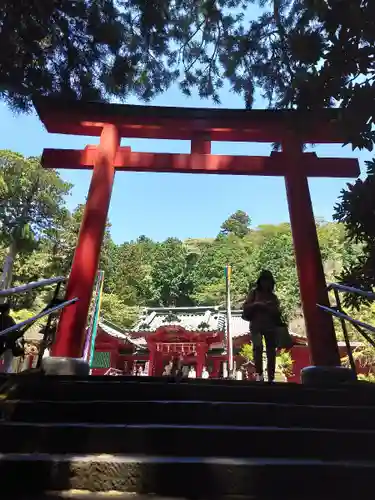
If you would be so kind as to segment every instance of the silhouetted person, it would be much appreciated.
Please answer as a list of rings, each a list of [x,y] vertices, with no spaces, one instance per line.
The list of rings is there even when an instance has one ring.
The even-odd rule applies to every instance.
[[[265,339],[267,358],[267,365],[268,381],[274,381],[276,360],[276,346],[277,342],[276,335],[276,331],[281,321],[281,317],[279,301],[274,292],[275,282],[271,271],[263,270],[257,281],[256,287],[250,293],[243,307],[243,318],[250,321],[250,328],[253,347],[254,361],[257,381],[263,381],[263,338]]]
[[[181,377],[182,375],[182,370],[183,360],[182,356],[180,356],[174,358],[172,364],[172,368],[171,372],[172,376],[177,377]]]
[[[14,338],[16,332],[13,332],[10,336],[6,336],[0,335],[0,353],[3,357],[3,371],[8,373],[12,371],[13,356],[17,356],[21,355],[20,348],[17,344],[17,342]],[[10,305],[6,303],[0,305],[0,333],[16,324],[15,320],[10,316]]]

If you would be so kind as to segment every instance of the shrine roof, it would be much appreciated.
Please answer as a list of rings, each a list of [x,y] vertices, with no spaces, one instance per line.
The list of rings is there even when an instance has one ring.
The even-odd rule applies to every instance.
[[[279,142],[292,132],[299,135],[301,141],[314,143],[330,142],[343,143],[344,139],[338,130],[338,120],[342,117],[340,109],[325,109],[318,112],[291,110],[252,109],[192,108],[115,104],[99,102],[69,101],[51,97],[44,97],[34,101],[35,109],[48,132],[92,136],[100,136],[104,123],[112,123],[118,126],[122,137],[189,140],[203,134],[207,140],[220,141]]]
[[[146,336],[162,326],[177,325],[188,331],[211,332],[219,331],[226,332],[226,312],[218,307],[210,306],[199,306],[197,307],[153,308],[145,309],[135,325],[128,332],[134,339],[136,334],[142,334]],[[249,333],[249,322],[242,320],[242,310],[232,310],[230,325],[232,336],[234,338],[245,335]]]
[[[133,331],[154,331],[160,327],[170,325],[178,325],[188,331],[223,331],[224,323],[222,315],[216,307],[202,307],[148,308],[144,310],[137,322],[134,326]]]
[[[222,331],[220,332],[226,332],[226,315],[225,311],[213,306],[199,306],[197,307],[190,307],[148,308],[144,309],[137,321],[131,329],[124,329],[119,327],[104,319],[101,320],[99,324],[100,328],[111,336],[127,341],[139,347],[146,345],[146,337],[150,334],[154,333],[159,327],[174,325],[182,327],[187,331],[206,333]],[[242,319],[242,310],[233,310],[231,313],[231,330],[233,338],[240,336],[245,335],[249,332],[249,324]]]
[[[107,320],[101,319],[98,324],[99,328],[103,331],[109,335],[125,342],[128,342],[138,348],[146,347],[147,343],[144,337],[134,338],[133,337],[130,332],[118,326],[113,324]]]

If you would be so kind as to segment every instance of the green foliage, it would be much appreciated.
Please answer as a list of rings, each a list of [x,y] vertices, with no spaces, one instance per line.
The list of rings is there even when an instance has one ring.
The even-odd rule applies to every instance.
[[[285,350],[281,350],[281,351],[277,353],[276,364],[277,364],[277,368],[285,377],[289,377],[293,376],[293,366],[294,362],[293,360],[290,352]]]
[[[24,321],[32,317],[34,314],[33,312],[27,309],[21,309],[14,312],[13,311],[12,316],[17,323],[20,322]]]
[[[240,352],[239,353],[240,356],[244,358],[247,363],[249,363],[253,362],[254,358],[252,345],[250,344],[243,344],[243,345]]]
[[[44,0],[42,9],[37,1],[19,5],[9,0],[3,0],[0,17],[2,53],[0,59],[3,97],[18,109],[27,109],[31,97],[42,95],[59,95],[90,100],[101,100],[113,96],[124,100],[132,92],[147,101],[178,80],[182,92],[189,96],[196,89],[200,97],[219,102],[221,88],[227,82],[233,91],[241,95],[247,107],[252,107],[255,89],[259,88],[272,105],[283,107],[317,108],[341,101],[352,118],[346,126],[348,137],[355,135],[358,143],[367,147],[372,141],[370,106],[364,104],[372,101],[374,30],[374,7],[369,0],[352,0],[348,8],[343,1],[331,2],[311,0],[248,0],[83,0],[79,2]]]
[[[130,307],[125,304],[118,295],[108,294],[104,293],[102,298],[101,307],[101,317],[110,320],[114,324],[120,327],[129,328],[133,325],[137,318],[139,314],[139,308],[135,307]]]
[[[370,373],[366,375],[364,374],[358,374],[358,379],[362,381],[371,383],[375,383],[375,374],[371,373]]]
[[[375,382],[375,374],[374,370],[375,362],[375,351],[374,347],[369,344],[365,342],[363,344],[357,347],[353,351],[353,357],[357,365],[364,369],[364,373],[358,375],[358,378],[370,382]],[[342,364],[347,367],[350,368],[349,356],[345,356],[342,360]]]
[[[344,268],[341,277],[342,282],[365,290],[372,291],[375,284],[375,217],[374,219],[375,209],[374,193],[375,185],[375,160],[366,162],[368,169],[367,171],[368,175],[364,180],[358,179],[354,184],[348,184],[347,189],[342,192],[340,202],[335,209],[335,219],[345,224],[347,232],[347,239],[361,245],[361,253],[352,256]],[[369,302],[364,298],[348,294],[345,304],[359,308],[360,304],[368,304]]]
[[[69,192],[72,186],[63,181],[55,171],[43,169],[38,158],[26,158],[19,154],[3,150],[0,153],[0,174],[2,194],[0,202],[0,222],[2,242],[7,245],[15,241],[17,250],[32,249],[41,238],[48,236],[48,232],[57,227],[58,219],[64,211],[64,198]]]
[[[221,234],[225,235],[229,235],[229,234],[237,236],[241,238],[247,235],[250,231],[251,220],[247,213],[239,210],[233,214],[222,224],[221,229]]]
[[[146,99],[167,87],[175,74],[163,61],[169,52],[165,38],[159,31],[161,27],[160,22],[156,26],[158,32],[141,29],[150,17],[145,15],[149,9],[145,2],[136,1],[94,0],[71,1],[67,0],[48,0],[18,3],[3,0],[0,16],[0,43],[3,49],[0,56],[1,82],[1,95],[14,109],[29,109],[31,99],[39,96],[52,95],[96,101],[105,99],[112,95],[124,98],[132,91]]]
[[[291,355],[289,351],[283,350],[277,353],[276,362],[276,370],[280,373],[286,377],[290,377],[293,376],[293,366],[294,362]],[[250,363],[252,364],[254,360],[253,349],[252,344],[244,344],[240,352],[239,353],[241,357],[245,359],[246,364]]]
[[[154,295],[153,301],[160,306],[178,306],[191,304],[190,296],[193,285],[190,276],[190,270],[195,266],[195,255],[190,254],[182,242],[175,238],[168,238],[165,242],[156,244],[154,258],[154,262],[151,271],[151,278],[153,283]]]
[[[4,267],[2,286],[9,287],[13,279],[15,260],[19,254],[29,254],[35,250],[40,249],[49,239],[50,233],[58,229],[62,218],[66,211],[64,197],[69,193],[71,185],[64,182],[54,170],[44,170],[37,158],[26,158],[17,153],[1,150],[0,155],[0,184],[2,192],[2,197],[0,201],[0,226],[1,230],[0,243],[4,246],[8,247],[7,254],[8,263]]]
[[[259,89],[272,106],[279,108],[295,107],[316,110],[341,104],[345,111],[340,122],[348,141],[355,146],[371,149],[374,135],[371,103],[374,99],[374,50],[375,7],[370,0],[335,1],[311,0],[173,0],[83,0],[79,2],[44,0],[42,9],[37,1],[19,5],[9,0],[3,0],[0,18],[0,40],[3,50],[0,56],[0,66],[2,78],[1,94],[16,109],[27,109],[31,98],[43,95],[55,95],[92,100],[102,100],[114,96],[124,101],[131,92],[147,101],[177,81],[183,93],[190,96],[195,89],[201,97],[220,102],[220,91],[226,82],[232,91],[241,95],[246,107],[252,107],[255,91]]]

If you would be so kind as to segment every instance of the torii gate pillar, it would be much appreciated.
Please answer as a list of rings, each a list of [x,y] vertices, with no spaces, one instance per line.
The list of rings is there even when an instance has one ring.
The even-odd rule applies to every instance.
[[[100,138],[100,143],[94,165],[92,177],[79,235],[67,288],[66,299],[77,297],[80,298],[74,305],[63,310],[59,323],[55,343],[52,350],[52,356],[77,358],[81,357],[89,308],[99,262],[100,255],[107,219],[115,173],[114,162],[115,156],[120,143],[120,137],[117,126],[106,124],[103,128]]]
[[[307,176],[303,173],[303,155],[302,146],[291,141],[283,143],[283,149],[288,163],[286,167],[285,180],[287,197],[300,289],[301,300],[310,352],[310,358],[315,365],[326,366],[340,366],[340,359],[332,317],[319,308],[317,304],[329,307],[329,300],[317,233]]]

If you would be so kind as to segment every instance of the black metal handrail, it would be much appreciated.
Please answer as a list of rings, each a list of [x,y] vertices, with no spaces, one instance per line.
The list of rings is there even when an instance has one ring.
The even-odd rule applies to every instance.
[[[336,305],[332,307],[325,306],[317,303],[317,307],[326,312],[339,319],[342,328],[346,347],[349,361],[351,368],[355,374],[357,374],[357,370],[351,346],[347,328],[347,321],[361,334],[361,336],[375,348],[375,341],[365,330],[375,334],[375,327],[367,323],[357,320],[346,314],[342,307],[339,292],[350,293],[365,297],[369,300],[375,300],[375,293],[370,291],[366,291],[349,286],[335,283],[332,283],[327,286],[328,291],[333,291],[335,297]]]
[[[375,293],[370,291],[367,291],[359,289],[349,286],[336,283],[332,283],[328,285],[328,291],[335,290],[349,293],[353,293],[357,295],[363,296],[371,300],[375,300]]]
[[[50,315],[62,309],[67,306],[72,304],[78,301],[78,298],[74,298],[63,302],[55,306],[45,309],[41,312],[32,317],[27,319],[0,332],[0,337],[7,336],[11,333],[21,330],[23,327],[31,325],[38,320],[48,315]],[[20,336],[24,334],[23,330]]]
[[[3,290],[0,290],[0,297],[6,297],[21,293],[24,293],[37,288],[49,286],[50,285],[62,283],[66,281],[66,277],[57,277],[55,278],[45,279],[38,281],[31,282],[27,284]]]
[[[26,293],[31,290],[52,285],[57,285],[51,300],[41,312],[27,319],[1,331],[0,332],[0,339],[6,338],[11,343],[16,342],[19,338],[23,337],[27,330],[37,321],[47,316],[48,318],[43,330],[43,336],[39,350],[37,363],[37,367],[40,367],[44,352],[50,343],[53,343],[54,339],[48,339],[50,334],[52,318],[58,312],[64,308],[78,301],[78,297],[68,300],[62,300],[58,298],[62,284],[66,282],[66,277],[56,277],[38,281],[0,291],[0,297],[8,297],[17,294]]]

